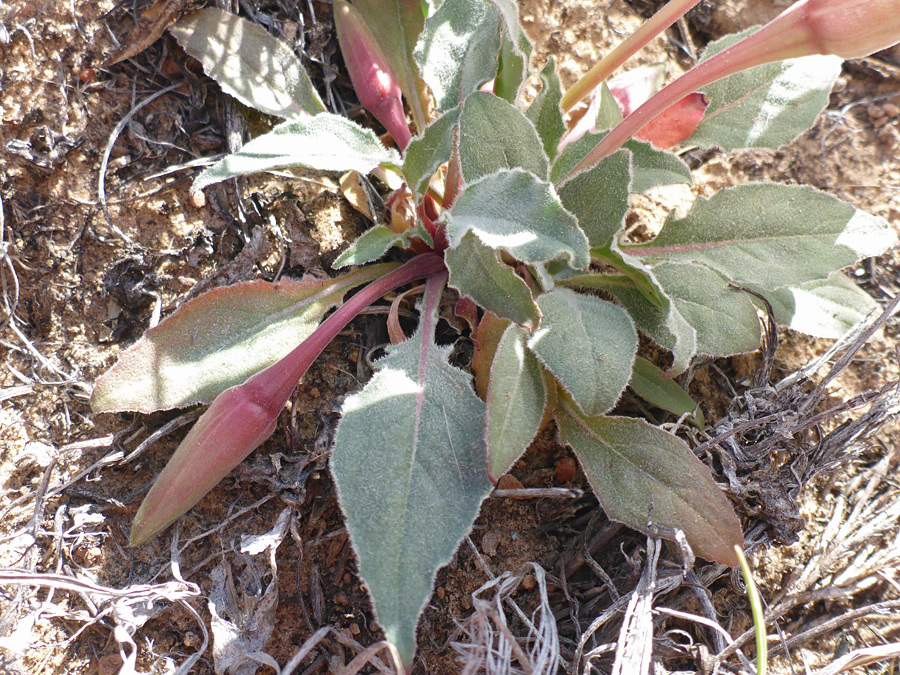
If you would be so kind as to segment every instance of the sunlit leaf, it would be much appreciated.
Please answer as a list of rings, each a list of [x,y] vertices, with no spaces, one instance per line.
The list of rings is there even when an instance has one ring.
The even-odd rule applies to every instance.
[[[540,74],[541,89],[527,110],[526,115],[536,128],[547,156],[552,159],[557,155],[557,147],[566,130],[560,106],[562,94],[561,84],[556,71],[554,58],[551,57]]]

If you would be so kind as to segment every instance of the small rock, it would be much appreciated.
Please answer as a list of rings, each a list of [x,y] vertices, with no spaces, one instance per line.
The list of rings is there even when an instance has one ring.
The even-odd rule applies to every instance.
[[[526,574],[523,578],[521,583],[521,587],[525,590],[529,591],[534,589],[537,584],[535,577],[531,574]]]
[[[501,538],[499,533],[495,531],[488,531],[482,538],[482,549],[485,554],[491,556],[496,555],[499,543]]]
[[[523,489],[524,487],[522,483],[516,478],[510,474],[504,474],[499,479],[497,485],[497,489],[505,490],[514,489]]]
[[[558,483],[565,483],[574,479],[577,473],[577,466],[574,460],[570,457],[563,457],[557,464],[555,470],[555,478]]]

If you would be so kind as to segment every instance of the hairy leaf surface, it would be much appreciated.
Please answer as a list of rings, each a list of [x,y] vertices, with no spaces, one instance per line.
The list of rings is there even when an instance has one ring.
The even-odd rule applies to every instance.
[[[398,265],[390,263],[360,269],[334,279],[298,282],[286,280],[278,282],[252,281],[212,290],[190,301],[155,327],[121,355],[116,365],[97,380],[91,400],[94,411],[132,410],[146,412],[211,402],[217,395],[281,359],[313,332],[326,312],[340,303],[347,290],[378,278]]]
[[[432,92],[439,111],[446,111],[458,105],[469,94],[494,77],[497,71],[497,57],[501,44],[501,16],[493,5],[483,0],[444,0],[435,13],[426,20],[424,29],[415,48],[414,54],[422,75]]]
[[[738,565],[733,546],[743,546],[743,537],[739,521],[728,501],[713,479],[709,470],[691,451],[681,439],[641,420],[621,417],[586,417],[570,401],[562,400],[557,420],[563,441],[571,446],[604,510],[611,519],[648,534],[654,531],[650,524],[683,531],[694,553],[708,560],[732,566]]]
[[[669,412],[679,418],[684,415],[688,415],[688,420],[700,429],[704,428],[704,416],[697,404],[679,384],[672,377],[667,377],[663,371],[650,361],[639,356],[635,360],[632,379],[629,385],[638,396],[651,404]]]
[[[622,308],[610,302],[562,288],[557,288],[538,297],[537,302],[543,316],[540,327],[529,339],[528,346],[588,415],[600,415],[613,407],[630,379],[637,346],[637,334],[631,319]]]
[[[193,182],[192,191],[200,190],[209,185],[234,177],[294,165],[325,171],[340,171],[355,170],[365,175],[381,164],[399,165],[400,158],[396,150],[385,148],[373,131],[364,128],[346,118],[328,113],[323,113],[313,117],[285,122],[275,127],[269,132],[246,143],[240,151],[224,158],[205,171]]]
[[[492,487],[486,473],[483,432],[485,416],[484,403],[473,393],[470,376],[447,364],[448,350],[432,343],[437,316],[436,311],[441,288],[428,288],[419,328],[412,338],[390,349],[388,355],[377,363],[377,373],[361,392],[347,399],[338,428],[331,464],[351,540],[358,556],[360,573],[371,594],[377,618],[407,666],[412,662],[417,619],[432,592],[432,584],[437,570],[449,562],[458,545],[471,528],[481,503]]]
[[[490,475],[494,480],[506,473],[515,461],[524,453],[539,431],[547,399],[545,379],[539,362],[527,347],[528,332],[512,324],[503,334],[494,356],[486,401],[487,409],[485,435]]]
[[[884,219],[867,214],[842,201],[809,187],[772,184],[749,184],[719,191],[709,199],[699,198],[685,218],[679,219],[671,214],[657,237],[646,244],[622,247],[624,251],[648,261],[695,262],[705,265],[738,284],[754,284],[771,289],[802,284],[808,281],[826,278],[831,272],[849,265],[862,258],[877,255],[896,243],[897,238],[893,229]]]
[[[480,306],[500,317],[506,318],[530,329],[537,328],[541,315],[526,283],[507,265],[500,261],[497,251],[482,244],[475,235],[470,233],[463,237],[459,245],[446,251],[445,260],[450,275],[449,282],[461,295],[472,299]]]
[[[459,147],[462,176],[466,182],[470,183],[499,170],[520,168],[542,179],[547,179],[549,166],[541,140],[532,122],[516,107],[492,94],[477,92],[466,98],[460,120],[460,134]]]
[[[704,147],[717,146],[727,150],[755,147],[776,148],[789,142],[811,127],[828,102],[830,92],[841,71],[842,59],[836,56],[815,55],[763,65],[730,76],[709,85],[703,90],[711,102],[703,119],[688,141]],[[727,36],[710,44],[701,60],[705,61],[757,29],[751,29],[740,34]]]
[[[429,125],[421,135],[412,139],[405,152],[403,168],[405,178],[412,191],[420,198],[427,190],[429,181],[441,165],[450,160],[453,130],[459,119],[460,109],[456,108],[448,111]]]
[[[565,208],[577,217],[579,225],[588,237],[591,247],[607,247],[616,233],[623,227],[626,215],[629,209],[629,194],[631,182],[631,156],[629,151],[621,150],[606,158],[596,166],[575,176],[559,188],[559,196]]]
[[[507,251],[519,260],[528,263],[538,263],[564,257],[573,268],[585,268],[589,263],[588,239],[579,227],[574,216],[565,210],[551,185],[522,170],[502,170],[467,186],[454,204],[446,219],[451,246],[458,246],[464,235],[471,230],[488,247]]]
[[[556,72],[555,59],[551,56],[544,68],[540,73],[541,89],[527,110],[526,115],[535,127],[541,140],[546,155],[552,159],[557,155],[557,148],[566,130],[560,105],[562,94],[562,87],[558,76]]]
[[[184,50],[202,64],[205,72],[217,82],[225,92],[233,96],[246,105],[271,115],[286,118],[323,113],[326,109],[299,59],[284,42],[266,32],[262,27],[223,10],[208,8],[185,15],[169,29]]]

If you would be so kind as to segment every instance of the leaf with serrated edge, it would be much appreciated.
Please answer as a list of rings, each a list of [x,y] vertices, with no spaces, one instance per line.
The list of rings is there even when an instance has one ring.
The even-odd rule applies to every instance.
[[[576,175],[559,188],[559,196],[564,207],[578,218],[579,225],[588,237],[591,247],[607,247],[614,236],[624,225],[626,215],[630,207],[629,196],[631,181],[631,153],[627,150],[621,150],[605,158],[597,165]]]
[[[540,138],[547,156],[552,159],[556,156],[558,145],[566,130],[560,105],[562,94],[561,84],[556,71],[554,57],[550,58],[540,74],[541,89],[525,114],[534,125]]]
[[[207,8],[186,15],[169,29],[184,50],[202,64],[205,72],[217,82],[225,92],[233,96],[246,105],[271,115],[286,118],[323,113],[326,109],[299,59],[284,42],[266,32],[263,28],[233,14],[214,8]]]
[[[471,230],[488,247],[507,251],[516,258],[527,263],[545,262],[558,258],[565,258],[573,268],[582,269],[589,264],[588,238],[580,229],[574,216],[565,210],[551,185],[524,171],[516,169],[499,171],[467,186],[445,217],[451,246],[458,246],[463,236]]]
[[[771,289],[796,285],[822,278],[865,257],[878,255],[896,243],[897,235],[884,218],[875,217],[833,197],[809,187],[772,184],[749,184],[719,191],[709,199],[698,198],[685,218],[679,219],[671,213],[656,239],[645,244],[622,247],[623,251],[643,259],[651,265],[656,261],[697,262],[715,270],[736,284],[755,284]]]
[[[457,247],[446,249],[445,262],[449,271],[449,284],[458,290],[462,296],[471,298],[480,306],[503,318],[507,318],[530,329],[537,328],[541,315],[526,283],[508,266],[500,261],[498,253],[480,243],[476,236],[468,233]]]
[[[416,43],[424,27],[424,15],[421,9],[420,0],[354,0],[353,5],[364,19],[367,27],[371,31],[395,75],[400,88],[413,112],[413,116],[417,123],[424,123],[426,119],[425,103],[425,85],[420,76],[413,54]]]
[[[460,108],[455,108],[448,111],[429,125],[421,135],[413,138],[407,147],[404,155],[403,172],[409,186],[419,197],[423,196],[427,190],[429,181],[441,165],[450,160],[453,129],[459,120]]]
[[[756,147],[777,148],[791,141],[811,127],[828,102],[833,85],[841,73],[842,59],[832,55],[815,55],[759,66],[724,78],[703,88],[710,102],[704,117],[687,142],[705,147],[717,146],[727,150]],[[727,36],[710,44],[703,58],[703,62],[756,30],[752,29],[740,34]]]
[[[702,558],[730,566],[738,564],[734,547],[744,545],[740,523],[727,499],[714,481],[709,470],[681,439],[641,420],[622,417],[588,417],[582,414],[572,402],[561,396],[557,422],[563,442],[572,447],[592,488],[609,518],[648,534],[654,531],[650,524],[683,531],[694,553]]]
[[[332,265],[335,270],[352,265],[361,265],[380,259],[390,248],[404,243],[406,239],[405,233],[396,233],[387,226],[379,224],[366,231],[338,256]]]
[[[548,178],[549,163],[537,131],[531,121],[517,108],[506,101],[486,92],[477,92],[466,98],[460,120],[460,167],[464,179],[468,184],[501,169],[511,169],[518,168],[529,172],[542,179]]]
[[[116,411],[131,410],[148,413],[153,411],[211,402],[217,395],[281,359],[313,332],[326,312],[339,304],[347,291],[382,276],[397,266],[394,262],[360,269],[334,279],[295,282],[287,280],[278,282],[252,281],[212,290],[188,302],[159,324],[147,331],[141,339],[121,355],[116,365],[96,381],[90,405],[96,411]]]
[[[630,379],[637,346],[637,333],[631,319],[622,308],[610,302],[562,288],[557,288],[538,297],[537,302],[543,316],[540,328],[530,337],[528,345],[543,364],[572,396],[587,414],[598,415],[607,411],[615,405]]]
[[[841,272],[834,272],[826,280],[818,280],[794,287],[783,288],[777,291],[768,291],[758,287],[754,289],[761,293],[771,304],[776,322],[780,325],[819,338],[837,339],[843,336],[856,324],[878,309],[877,303],[867,294]],[[763,305],[752,295],[751,299],[755,304]]]
[[[250,174],[293,165],[324,171],[342,171],[355,170],[365,175],[381,164],[399,166],[400,158],[396,150],[385,148],[374,132],[342,117],[325,112],[313,117],[285,122],[275,127],[269,132],[246,143],[240,151],[224,158],[198,176],[192,187],[192,191],[198,191],[212,184],[237,176]]]
[[[461,540],[469,533],[481,503],[492,488],[486,472],[483,433],[486,407],[471,389],[471,377],[447,363],[448,350],[432,343],[441,288],[432,282],[427,290],[418,330],[409,340],[389,349],[388,355],[376,363],[377,373],[361,392],[345,400],[330,464],[351,540],[358,557],[360,574],[370,592],[378,621],[408,667],[413,659],[417,619],[431,594],[436,570],[448,563]]]
[[[485,434],[490,476],[495,480],[508,471],[514,462],[524,453],[539,431],[547,400],[545,381],[540,364],[526,345],[528,333],[518,326],[512,325],[503,334],[493,359],[486,401],[487,411]]]
[[[414,56],[423,78],[431,90],[439,111],[446,111],[456,106],[470,93],[495,76],[497,69],[497,57],[501,44],[501,18],[495,6],[481,0],[444,0],[435,13],[426,20],[425,27],[414,50]]]
[[[672,153],[653,148],[650,144],[632,139],[626,142],[623,147],[632,153],[632,177],[631,192],[636,194],[645,192],[653,187],[674,184],[692,184],[692,177],[689,167],[680,159]],[[567,144],[555,161],[551,169],[551,182],[558,183],[597,145],[607,132],[585,134],[582,138]]]

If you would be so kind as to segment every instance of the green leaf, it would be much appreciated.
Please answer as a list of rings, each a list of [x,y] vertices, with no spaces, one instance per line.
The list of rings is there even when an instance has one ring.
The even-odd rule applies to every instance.
[[[464,180],[470,183],[501,169],[523,169],[543,179],[548,177],[549,163],[536,129],[529,119],[517,108],[504,100],[485,92],[476,92],[466,98],[460,120],[460,166]]]
[[[413,192],[419,197],[423,196],[427,190],[429,181],[441,165],[449,160],[451,155],[453,130],[459,120],[460,108],[454,108],[445,113],[427,127],[422,135],[413,138],[407,147],[404,158],[403,172],[408,184]]]
[[[611,129],[623,120],[623,115],[608,86],[605,81],[596,92],[599,97],[594,125],[597,131],[603,131]]]
[[[842,58],[817,55],[783,61],[756,67],[725,78],[707,86],[703,90],[710,102],[703,119],[687,142],[706,147],[717,146],[727,150],[755,147],[776,148],[789,142],[811,127],[828,102],[830,91],[841,72]],[[754,28],[737,35],[729,35],[709,45],[704,56],[704,61],[758,29]]]
[[[679,314],[696,332],[695,351],[713,356],[724,356],[753,351],[759,347],[760,337],[759,319],[748,294],[728,288],[728,281],[718,274],[701,265],[662,263],[650,267],[655,279]],[[641,295],[623,288],[611,290],[628,310],[640,329],[667,348],[674,347],[671,343],[667,344],[666,333],[671,331],[672,318],[666,308],[654,307]]]
[[[897,238],[893,229],[884,219],[872,216],[822,192],[806,187],[771,184],[749,184],[719,191],[709,199],[698,198],[687,217],[679,220],[671,214],[657,237],[649,243],[633,246],[622,246],[623,251],[642,258],[652,266],[652,261],[699,262],[717,271],[726,278],[738,284],[756,284],[770,289],[801,284],[808,281],[825,278],[833,271],[849,265],[862,258],[877,255],[896,243]]]
[[[638,356],[635,361],[632,378],[629,385],[638,396],[655,406],[671,413],[677,417],[688,415],[688,420],[698,428],[703,430],[704,424],[703,413],[695,402],[675,380],[666,376],[664,372],[648,360]]]
[[[546,155],[551,159],[556,156],[559,143],[566,130],[560,105],[562,94],[561,84],[556,71],[554,57],[550,58],[540,74],[541,89],[525,114],[535,127],[541,140]]]
[[[477,237],[471,233],[464,236],[458,246],[446,250],[445,260],[450,276],[449,283],[463,295],[474,300],[477,304],[500,317],[509,319],[532,330],[539,324],[541,315],[526,283],[508,266],[501,262],[496,251],[480,243]]]
[[[557,421],[563,441],[572,447],[602,507],[610,519],[648,534],[659,534],[650,524],[683,531],[694,553],[708,560],[731,566],[738,564],[734,547],[744,545],[740,522],[726,498],[714,481],[708,468],[696,457],[682,440],[641,420],[621,417],[586,417],[572,403],[563,399]]]
[[[486,402],[487,408],[485,435],[490,475],[495,479],[506,473],[515,461],[524,453],[539,431],[547,399],[546,385],[540,364],[526,346],[528,333],[519,327],[512,324],[503,334],[493,360]]]
[[[655,186],[674,184],[692,184],[692,178],[689,167],[674,154],[653,148],[650,144],[632,139],[626,142],[623,147],[632,153],[632,176],[631,193],[642,193]],[[550,180],[555,184],[559,183],[599,142],[608,132],[588,133],[579,139],[566,145],[552,166]]]
[[[494,80],[493,91],[494,95],[514,105],[524,81],[528,74],[524,59],[515,52],[505,30],[504,32],[500,52],[498,56],[498,71]]]
[[[469,94],[494,77],[497,71],[497,55],[501,46],[501,18],[496,8],[484,0],[444,0],[436,12],[425,21],[425,27],[413,52],[422,76],[430,88],[440,112],[446,111],[458,105]]]
[[[396,77],[401,90],[413,112],[413,117],[417,125],[423,127],[427,120],[424,101],[426,101],[425,83],[420,76],[413,54],[416,43],[424,27],[424,16],[420,0],[354,0],[353,5],[362,16],[368,28],[374,36]]]
[[[587,238],[578,226],[576,219],[564,209],[551,185],[524,171],[516,169],[499,171],[465,187],[449,213],[445,215],[450,246],[458,246],[466,232],[472,231],[486,246],[506,251],[518,259],[527,263],[544,262],[558,258],[566,258],[573,268],[585,268],[589,263],[589,251]]]
[[[864,318],[879,308],[876,302],[841,272],[834,272],[827,279],[814,281],[798,286],[772,291],[756,288],[771,304],[776,322],[781,325],[806,334],[821,338],[838,339]],[[751,300],[761,305],[756,299],[751,296]]]
[[[631,179],[631,160],[630,151],[620,150],[590,169],[579,173],[559,188],[559,195],[564,207],[577,217],[579,225],[588,237],[591,247],[605,247],[609,245],[614,236],[624,225],[626,215],[630,207],[629,198]]]
[[[158,325],[148,330],[141,339],[121,355],[116,365],[96,381],[90,405],[96,411],[132,410],[146,412],[211,402],[221,392],[244,381],[257,372],[281,359],[311,334],[327,311],[339,304],[347,291],[382,276],[398,265],[391,263],[363,268],[333,279],[297,282],[286,280],[276,283],[253,281],[215,289],[188,302]]]
[[[388,356],[377,362],[377,373],[361,392],[345,401],[330,462],[350,537],[358,558],[360,573],[372,597],[375,613],[389,641],[396,645],[407,668],[413,659],[416,622],[432,591],[433,580],[438,569],[449,562],[458,545],[471,528],[481,503],[492,488],[486,474],[484,439],[485,406],[471,389],[471,377],[447,363],[448,350],[432,343],[441,288],[432,283],[427,291],[418,331],[409,340],[389,349]]]
[[[403,248],[409,246],[410,235],[416,235],[420,234],[419,230],[407,231],[400,233],[396,233],[387,226],[379,224],[366,231],[338,256],[332,265],[335,270],[352,265],[361,265],[378,260],[391,248],[397,246]],[[420,232],[425,234],[424,230]]]
[[[558,288],[538,297],[537,302],[543,316],[540,328],[532,334],[528,344],[542,363],[556,378],[588,415],[599,415],[612,408],[631,378],[637,343],[637,334],[631,319],[622,308],[610,302],[562,288]]]
[[[299,59],[284,42],[269,34],[261,27],[235,15],[215,8],[208,8],[186,14],[168,29],[183,49],[202,64],[204,71],[220,85],[224,91],[244,104],[268,114],[284,118],[292,118],[306,113],[312,115],[323,113],[326,109]]]
[[[250,141],[237,153],[227,156],[202,173],[194,182],[192,191],[201,190],[207,186],[230,178],[292,165],[297,165],[323,171],[342,171],[355,170],[365,175],[381,164],[398,165],[400,158],[395,150],[386,148],[373,132],[343,117],[323,112],[313,117],[285,122],[275,127],[269,132]]]
[[[532,52],[532,44],[522,27],[519,17],[519,10],[516,0],[489,0],[495,6],[499,13],[503,21],[503,26],[515,53],[524,59],[526,68]]]

